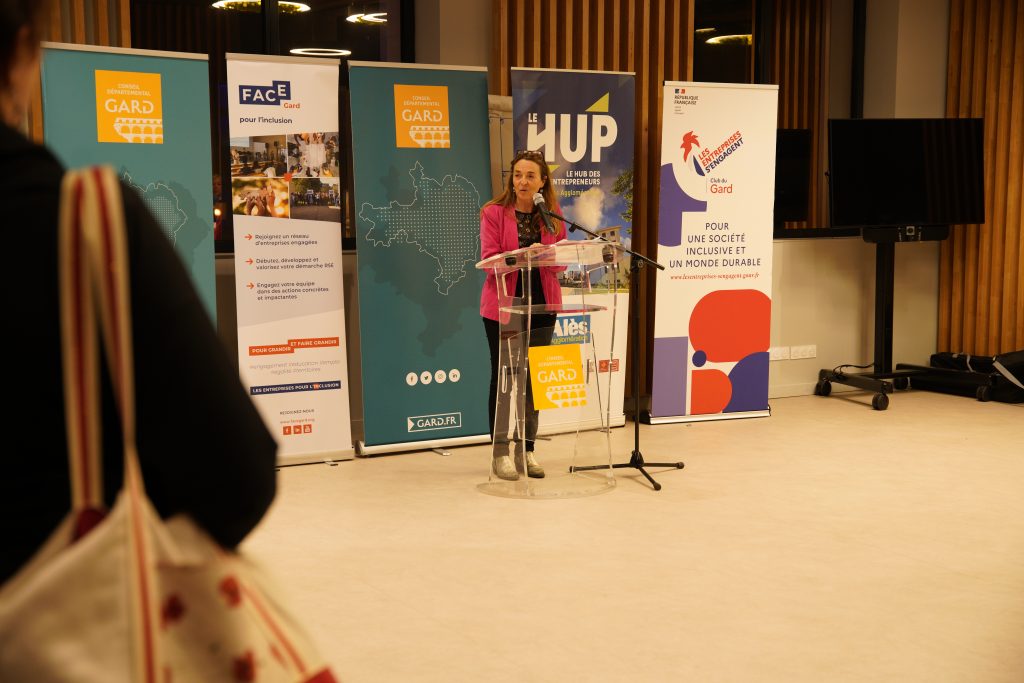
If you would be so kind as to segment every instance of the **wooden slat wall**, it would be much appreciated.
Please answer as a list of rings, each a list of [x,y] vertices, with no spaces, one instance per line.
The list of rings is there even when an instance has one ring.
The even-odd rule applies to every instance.
[[[633,220],[633,245],[640,253],[657,257],[657,217],[663,82],[667,80],[691,80],[692,74],[693,0],[526,0],[494,0],[494,53],[490,74],[491,88],[494,94],[510,96],[510,67],[581,69],[636,72],[635,160]],[[639,283],[646,304],[640,312],[645,339],[653,339],[653,282],[653,272],[647,271]],[[651,370],[650,343],[641,347],[642,393],[649,394]],[[632,368],[627,368],[627,395],[631,394]],[[631,305],[635,305],[634,290],[631,294]]]
[[[231,13],[214,10],[205,2],[191,5],[179,3],[154,3],[138,4],[133,17],[133,29],[137,46],[147,49],[188,52],[213,55],[241,51],[241,37],[237,35],[237,23],[233,22]]]
[[[985,197],[986,222],[982,225],[954,226],[950,240],[943,241],[940,253],[939,350],[988,355],[1024,349],[1024,236],[1022,206],[1024,191],[1024,3],[1020,0],[951,0],[947,81],[947,117],[984,117]]]
[[[779,95],[778,128],[806,128],[811,130],[811,185],[809,195],[809,220],[804,222],[786,222],[784,228],[819,228],[828,226],[827,206],[827,186],[824,173],[827,166],[827,126],[829,95],[830,11],[831,3],[817,0],[774,0],[774,38],[769,55],[769,72],[772,83],[780,86]]]
[[[55,42],[122,47],[131,47],[130,0],[60,0],[54,3],[49,32],[44,39]],[[37,84],[28,112],[28,134],[34,141],[43,142],[43,126],[40,88]]]

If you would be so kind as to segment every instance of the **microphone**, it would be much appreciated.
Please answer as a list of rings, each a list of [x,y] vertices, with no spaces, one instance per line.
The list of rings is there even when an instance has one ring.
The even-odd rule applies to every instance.
[[[545,226],[549,233],[554,234],[555,230],[553,229],[549,218],[545,210],[545,201],[542,193],[538,192],[534,194],[533,199],[534,204],[538,209]]]

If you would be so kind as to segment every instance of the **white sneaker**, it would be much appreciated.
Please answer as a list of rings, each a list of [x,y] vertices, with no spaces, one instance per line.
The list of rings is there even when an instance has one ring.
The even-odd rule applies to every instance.
[[[525,454],[525,473],[531,478],[544,478],[545,472],[536,459],[533,451],[527,451]],[[515,453],[515,464],[517,472],[522,473],[524,472],[523,454],[520,452]]]
[[[519,479],[519,474],[513,465],[511,460],[508,455],[504,455],[492,458],[492,471],[494,475],[501,479],[511,481],[515,481]]]

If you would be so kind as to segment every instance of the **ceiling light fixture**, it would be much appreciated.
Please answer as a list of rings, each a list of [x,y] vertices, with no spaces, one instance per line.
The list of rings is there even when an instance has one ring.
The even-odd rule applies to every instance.
[[[707,44],[718,45],[752,45],[752,34],[738,34],[736,35],[726,35],[709,38],[706,42]]]
[[[333,57],[348,56],[352,54],[351,50],[328,48],[295,48],[288,51],[292,54],[310,56],[329,56]]]
[[[363,24],[382,24],[387,22],[387,12],[377,12],[375,13],[359,13],[353,14],[347,17],[346,20],[352,23]]]
[[[246,12],[257,12],[261,10],[262,0],[220,0],[212,3],[212,7],[218,9],[243,11]],[[278,7],[281,14],[293,14],[310,11],[310,6],[300,2],[295,2],[288,0],[278,0]]]

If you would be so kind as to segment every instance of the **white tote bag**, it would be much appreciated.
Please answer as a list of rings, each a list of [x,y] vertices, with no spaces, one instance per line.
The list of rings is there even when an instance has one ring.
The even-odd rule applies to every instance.
[[[135,414],[131,327],[123,208],[119,182],[110,168],[93,168],[67,174],[63,184],[60,220],[61,315],[65,397],[72,496],[72,511],[28,564],[0,590],[0,680],[44,683],[49,681],[175,683],[231,681],[332,683],[335,679],[309,639],[246,559],[224,550],[186,516],[163,522],[146,496],[135,446]],[[101,330],[122,421],[124,452],[124,485],[111,511],[103,512],[97,325]]]

